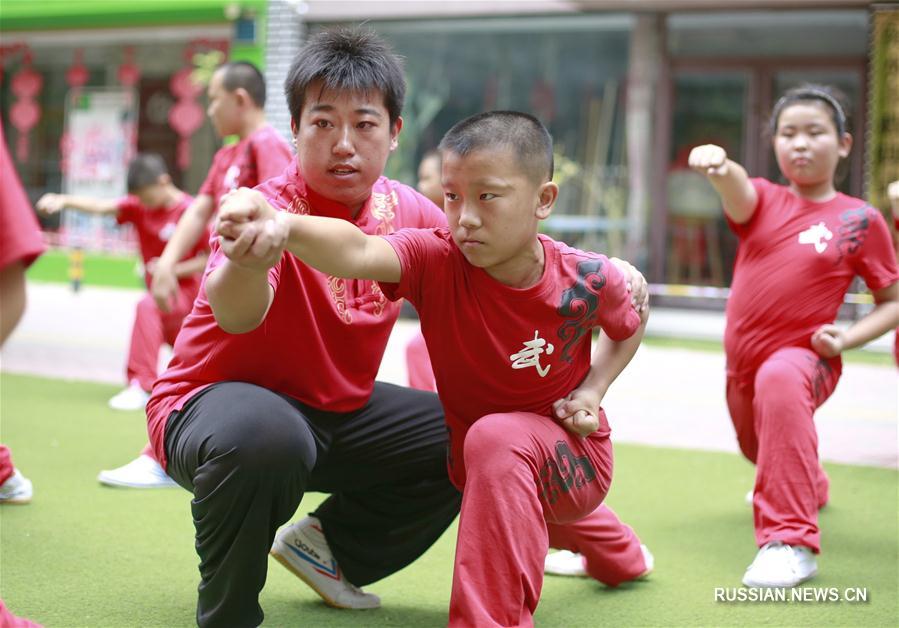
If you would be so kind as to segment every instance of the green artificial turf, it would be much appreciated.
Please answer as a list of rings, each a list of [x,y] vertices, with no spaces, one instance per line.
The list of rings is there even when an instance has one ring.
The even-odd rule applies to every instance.
[[[142,274],[138,270],[139,259],[135,256],[116,256],[89,252],[84,254],[82,265],[83,269],[82,285],[129,288],[145,288]],[[41,282],[67,283],[71,281],[70,269],[71,261],[71,251],[61,249],[53,249],[47,251],[30,266],[27,272],[28,279]]]
[[[145,491],[104,488],[95,481],[97,471],[128,462],[146,442],[142,414],[111,412],[105,402],[117,390],[113,386],[59,381],[3,374],[0,378],[0,439],[11,447],[16,465],[35,482],[35,500],[28,506],[0,505],[0,596],[12,611],[49,626],[194,626],[197,574],[188,494],[180,489]],[[536,619],[537,626],[895,626],[899,617],[897,606],[897,471],[826,464],[832,481],[831,502],[820,515],[824,552],[819,560],[820,575],[807,585],[842,592],[849,587],[867,588],[867,603],[716,603],[715,587],[738,587],[743,570],[755,554],[750,509],[742,500],[753,479],[752,467],[736,455],[621,445],[616,447],[615,481],[608,502],[655,553],[656,569],[649,579],[610,590],[591,580],[547,577]],[[367,588],[382,597],[382,610],[353,612],[330,609],[273,559],[261,601],[268,626],[445,626],[451,579],[455,526],[422,558],[404,571]],[[299,512],[310,511],[322,496],[309,495]]]

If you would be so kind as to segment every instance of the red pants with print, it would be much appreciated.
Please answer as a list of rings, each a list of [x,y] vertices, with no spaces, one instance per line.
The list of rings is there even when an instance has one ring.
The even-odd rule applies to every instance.
[[[531,413],[520,412],[488,415],[478,420],[466,433],[463,451],[466,475],[460,519],[449,616],[450,627],[531,626],[543,584],[544,560],[549,546],[583,553],[589,575],[611,586],[640,576],[646,569],[638,537],[601,503],[608,491],[612,475],[612,446],[608,437],[577,438],[549,418]]]
[[[166,313],[159,309],[151,295],[147,294],[140,300],[137,306],[126,369],[127,383],[136,380],[145,391],[150,391],[157,377],[159,352],[163,344],[173,344],[183,321],[192,308],[197,286],[192,282],[189,287],[182,286],[171,312]]]
[[[753,502],[755,533],[758,546],[774,541],[809,547],[816,553],[820,551],[820,535],[818,527],[818,509],[827,503],[829,483],[818,459],[818,439],[813,417],[815,410],[833,393],[842,371],[838,360],[824,360],[811,350],[797,347],[780,349],[767,359],[751,378],[744,380],[727,377],[727,402],[741,451],[748,459],[756,464],[756,477]]]
[[[4,445],[0,445],[0,486],[14,474],[14,465],[13,465],[9,448]]]

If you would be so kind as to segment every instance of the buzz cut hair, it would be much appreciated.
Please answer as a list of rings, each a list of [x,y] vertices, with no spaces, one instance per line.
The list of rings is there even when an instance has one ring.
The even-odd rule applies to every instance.
[[[241,88],[247,92],[255,105],[259,108],[264,108],[266,97],[266,89],[264,76],[254,64],[246,61],[232,61],[223,64],[218,68],[223,71],[222,80],[222,85],[225,90],[232,93]]]
[[[524,173],[536,180],[543,182],[552,181],[554,166],[552,138],[545,126],[534,115],[513,111],[489,111],[466,118],[452,127],[445,135],[438,146],[442,154],[451,153],[464,157],[474,152],[485,150],[495,151],[505,149],[512,152]]]
[[[129,164],[127,175],[127,189],[129,193],[134,193],[143,188],[155,184],[159,182],[160,177],[170,175],[164,160],[160,155],[153,153],[142,153],[135,156]]]
[[[401,60],[391,49],[383,39],[370,29],[358,27],[339,27],[324,30],[312,36],[298,53],[288,73],[284,88],[292,121],[298,122],[305,102],[307,89],[314,83],[320,82],[322,90],[346,91],[360,93],[380,91],[392,125],[400,118],[404,102],[406,87]]]

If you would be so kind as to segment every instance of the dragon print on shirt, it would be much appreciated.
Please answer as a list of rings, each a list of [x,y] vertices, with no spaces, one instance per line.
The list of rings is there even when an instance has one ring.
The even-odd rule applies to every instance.
[[[573,358],[572,350],[584,334],[589,333],[592,329],[596,311],[599,306],[599,293],[605,285],[607,280],[602,271],[603,261],[590,259],[582,261],[577,265],[577,279],[574,285],[562,292],[558,313],[567,320],[558,328],[558,336],[565,343],[560,356],[561,360],[570,363]]]
[[[870,220],[866,213],[870,206],[865,205],[859,208],[847,210],[840,214],[840,224],[837,230],[837,248],[839,252],[838,263],[846,256],[855,254],[863,244],[867,236]]]

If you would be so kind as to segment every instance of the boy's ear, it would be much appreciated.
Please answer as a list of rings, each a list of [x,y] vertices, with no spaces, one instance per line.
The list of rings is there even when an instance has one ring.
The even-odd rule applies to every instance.
[[[845,158],[850,154],[853,143],[853,138],[851,134],[847,133],[843,133],[842,137],[839,139],[838,154],[840,158]]]
[[[167,185],[172,183],[172,180],[169,174],[162,174],[158,177],[157,181],[157,184],[163,185]]]
[[[245,88],[241,88],[239,87],[233,92],[237,101],[238,105],[243,106],[253,106],[254,102]]]
[[[552,208],[558,196],[559,188],[552,180],[541,185],[538,191],[539,204],[536,209],[536,217],[541,220],[545,219],[551,214]]]
[[[390,133],[391,137],[390,142],[390,152],[394,151],[398,146],[398,138],[401,131],[403,125],[403,121],[402,117],[398,117],[395,123],[391,125]]]

